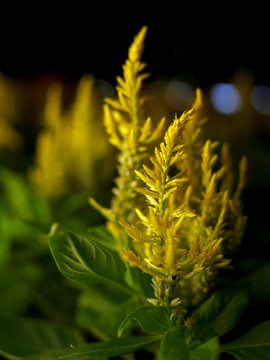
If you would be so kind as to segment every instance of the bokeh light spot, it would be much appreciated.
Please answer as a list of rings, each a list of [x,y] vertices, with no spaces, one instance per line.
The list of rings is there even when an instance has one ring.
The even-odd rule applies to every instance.
[[[258,85],[253,88],[251,95],[251,100],[252,104],[256,111],[260,113],[265,115],[270,114],[270,87],[263,85]]]
[[[100,79],[97,79],[96,81],[100,92],[103,97],[107,97],[112,98],[114,95],[114,89],[112,85],[108,82],[104,80]]]
[[[233,114],[240,110],[242,105],[242,98],[240,93],[236,85],[225,83],[220,83],[215,85],[211,88],[210,95],[211,101],[215,109],[219,112],[223,114],[227,114],[228,115]]]

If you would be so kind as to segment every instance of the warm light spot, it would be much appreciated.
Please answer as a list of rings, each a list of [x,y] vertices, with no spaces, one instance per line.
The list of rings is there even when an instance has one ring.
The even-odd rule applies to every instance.
[[[238,89],[235,85],[226,83],[221,83],[214,85],[211,89],[210,96],[212,103],[214,107],[218,112],[229,115],[235,113],[241,109],[242,103],[242,98],[240,93]]]

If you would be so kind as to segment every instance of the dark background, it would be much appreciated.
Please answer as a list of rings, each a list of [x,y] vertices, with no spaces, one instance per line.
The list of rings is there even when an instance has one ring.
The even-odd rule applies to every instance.
[[[154,78],[161,75],[172,76],[181,73],[188,73],[194,76],[201,87],[205,88],[216,82],[229,81],[238,67],[249,69],[254,75],[256,83],[270,84],[269,32],[267,18],[268,11],[253,4],[237,9],[226,3],[219,3],[215,6],[204,4],[200,9],[196,3],[177,3],[173,5],[169,1],[158,4],[140,3],[129,3],[123,4],[90,2],[59,6],[39,3],[39,7],[20,9],[16,7],[7,11],[2,11],[1,22],[1,44],[0,71],[5,75],[18,78],[33,78],[41,75],[52,74],[77,80],[83,73],[92,73],[97,78],[106,80],[114,84],[116,75],[121,74],[121,64],[125,61],[128,47],[134,36],[144,24],[148,26],[148,32],[143,60],[147,62],[149,71]]]

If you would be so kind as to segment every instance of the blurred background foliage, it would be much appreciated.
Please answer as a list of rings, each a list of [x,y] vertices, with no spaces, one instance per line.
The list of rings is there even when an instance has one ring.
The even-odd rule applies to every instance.
[[[228,19],[220,23],[217,18],[204,29],[202,21],[191,31],[187,30],[187,20],[177,23],[173,17],[162,26],[161,20],[150,17],[144,21],[130,20],[125,24],[113,20],[92,24],[78,20],[76,29],[63,26],[52,17],[50,27],[43,28],[37,19],[33,20],[40,40],[35,43],[26,27],[14,39],[11,33],[8,42],[14,41],[13,50],[8,54],[4,51],[0,63],[0,295],[1,311],[19,315],[41,317],[73,325],[77,297],[81,290],[60,275],[50,253],[46,237],[53,222],[58,222],[75,230],[87,229],[104,221],[88,204],[88,198],[93,195],[103,204],[108,204],[115,171],[115,152],[107,141],[102,118],[103,97],[114,97],[115,76],[121,72],[121,66],[126,56],[126,50],[136,32],[146,23],[149,29],[144,59],[151,75],[144,90],[149,96],[146,111],[156,122],[164,115],[169,123],[175,114],[185,110],[193,103],[196,87],[202,87],[207,121],[204,130],[205,138],[229,142],[236,172],[238,163],[243,155],[247,155],[249,167],[248,182],[243,196],[244,214],[248,216],[246,233],[233,277],[241,279],[252,271],[265,265],[269,281],[270,241],[269,221],[270,165],[270,83],[269,58],[264,49],[264,28],[253,34],[247,20],[241,24],[238,17],[233,23]],[[261,274],[256,272],[252,281],[256,286],[254,292],[254,302],[257,310],[255,324],[268,318],[265,313],[270,311],[266,305],[270,298],[270,293],[264,282],[260,288]]]

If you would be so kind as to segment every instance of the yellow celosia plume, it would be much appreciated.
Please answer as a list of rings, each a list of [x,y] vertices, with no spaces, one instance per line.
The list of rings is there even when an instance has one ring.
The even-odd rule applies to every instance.
[[[108,219],[107,225],[109,229],[118,240],[120,248],[126,245],[127,238],[125,233],[119,225],[117,220],[129,221],[136,222],[135,208],[140,201],[139,194],[134,191],[138,184],[138,180],[134,171],[141,169],[142,161],[147,155],[147,144],[156,140],[162,135],[164,127],[165,119],[163,118],[155,128],[150,118],[144,119],[143,106],[146,99],[142,92],[142,88],[143,80],[149,75],[142,72],[146,65],[141,62],[141,57],[144,47],[144,42],[147,28],[144,26],[135,38],[128,51],[128,58],[123,66],[123,77],[117,77],[118,86],[116,87],[117,93],[117,98],[113,99],[105,99],[104,112],[104,122],[110,142],[119,150],[117,159],[118,163],[118,176],[115,180],[116,187],[113,190],[113,196],[110,209],[104,208],[91,198],[90,203]]]
[[[143,81],[143,80],[150,75],[142,72],[147,65],[140,60],[144,49],[144,42],[147,28],[144,26],[134,39],[134,40],[129,49],[128,54],[128,58],[123,66],[123,78],[119,76],[117,78],[118,84],[117,88],[118,98],[117,100],[107,99],[106,102],[116,109],[125,112],[129,115],[129,118],[132,122],[132,128],[134,133],[134,137],[137,138],[139,133],[139,129],[141,121],[142,111],[142,107],[144,100],[140,93]],[[131,126],[127,124],[128,131]]]
[[[136,266],[153,277],[156,299],[150,299],[154,304],[172,307],[172,318],[176,319],[184,313],[186,303],[196,305],[202,300],[219,268],[229,266],[231,260],[224,257],[224,250],[229,247],[228,231],[231,225],[227,226],[228,217],[232,218],[230,209],[236,202],[230,193],[231,189],[227,188],[229,173],[225,179],[225,173],[232,170],[227,166],[226,170],[224,166],[217,170],[213,171],[218,159],[218,155],[213,153],[217,145],[208,139],[204,145],[199,136],[201,130],[197,131],[205,120],[200,119],[202,103],[199,89],[193,107],[179,118],[177,116],[169,127],[159,148],[155,148],[155,156],[150,158],[153,167],[143,166],[144,171],[135,171],[145,186],[139,187],[135,190],[144,195],[148,204],[148,212],[136,210],[138,216],[143,227],[134,225],[124,221],[119,221],[133,242],[143,244],[143,251],[122,250],[119,255],[132,266]],[[240,168],[239,184],[235,193],[238,200],[244,183],[245,160],[242,160]],[[243,218],[239,213],[234,226],[239,222]],[[178,167],[178,172],[171,176],[171,170]],[[196,135],[192,138],[191,128]],[[192,160],[196,161],[195,168]],[[240,210],[240,203],[236,207]],[[188,146],[184,142],[188,140]]]
[[[80,80],[78,85],[75,99],[70,109],[65,114],[65,118],[68,130],[68,160],[69,164],[68,169],[68,176],[77,188],[85,189],[89,191],[93,194],[99,190],[100,181],[97,181],[98,177],[105,180],[112,177],[113,162],[112,158],[109,154],[110,145],[107,139],[102,120],[103,115],[101,98],[97,92],[95,86],[95,79],[90,75],[86,74]]]
[[[142,92],[142,81],[149,75],[141,72],[145,69],[145,64],[140,61],[147,27],[143,27],[129,49],[128,58],[123,68],[123,77],[118,77],[117,98],[107,99],[104,108],[104,121],[110,142],[118,149],[118,172],[110,208],[104,208],[91,198],[90,203],[106,217],[108,229],[119,242],[119,255],[132,267],[136,267],[151,275],[155,292],[155,299],[149,299],[153,304],[168,306],[172,309],[172,319],[178,323],[186,311],[186,306],[197,305],[204,299],[219,269],[230,266],[231,260],[227,258],[227,252],[241,241],[246,219],[242,214],[241,203],[241,193],[245,183],[247,163],[244,157],[240,163],[238,185],[234,191],[232,165],[227,143],[223,145],[220,158],[216,153],[219,143],[202,139],[202,126],[206,120],[203,115],[202,91],[197,90],[193,106],[178,118],[177,114],[166,132],[160,146],[155,148],[153,156],[145,163],[148,157],[147,145],[161,136],[164,126],[164,119],[154,128],[150,119],[144,115],[144,106],[145,98]]]

